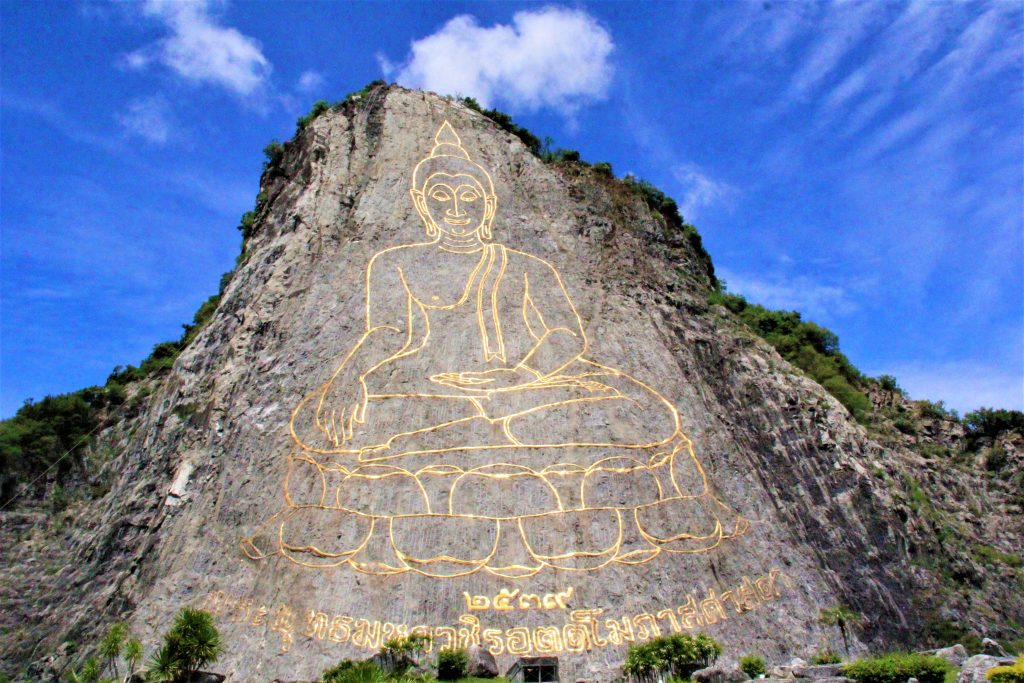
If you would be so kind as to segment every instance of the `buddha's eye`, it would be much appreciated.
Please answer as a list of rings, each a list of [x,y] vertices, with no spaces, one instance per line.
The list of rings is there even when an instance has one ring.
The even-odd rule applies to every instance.
[[[478,198],[478,194],[472,190],[468,190],[463,192],[460,196],[460,201],[465,202],[475,202]]]
[[[431,191],[430,197],[436,201],[445,202],[451,200],[451,195],[446,191],[442,189],[438,188]]]

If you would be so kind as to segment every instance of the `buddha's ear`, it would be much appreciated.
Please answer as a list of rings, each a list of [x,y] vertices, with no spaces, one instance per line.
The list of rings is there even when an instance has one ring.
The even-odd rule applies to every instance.
[[[436,237],[439,231],[431,218],[422,192],[413,188],[410,192],[415,208],[417,212],[424,224],[425,230],[428,237]]]
[[[495,195],[485,196],[485,211],[481,229],[481,233],[483,238],[488,240],[492,238],[492,231],[491,226],[496,213],[497,205],[497,198]]]

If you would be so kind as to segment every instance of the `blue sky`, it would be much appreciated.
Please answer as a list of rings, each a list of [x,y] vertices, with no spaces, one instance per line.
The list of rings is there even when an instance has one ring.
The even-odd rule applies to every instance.
[[[10,416],[25,399],[102,383],[114,365],[139,362],[157,341],[175,338],[238,254],[238,216],[254,204],[264,144],[293,134],[295,120],[317,99],[335,100],[377,78],[478,99],[508,112],[538,135],[656,183],[680,202],[685,218],[697,225],[728,289],[771,307],[794,309],[839,333],[843,350],[866,374],[894,374],[914,398],[942,399],[962,412],[984,405],[1024,409],[1024,5],[1018,2],[829,3],[789,2],[526,4],[522,3],[132,2],[2,2],[0,6],[0,416]]]

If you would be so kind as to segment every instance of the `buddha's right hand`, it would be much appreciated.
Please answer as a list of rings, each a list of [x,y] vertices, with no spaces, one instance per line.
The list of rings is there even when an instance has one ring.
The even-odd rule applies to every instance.
[[[362,381],[354,381],[344,382],[336,381],[325,387],[316,411],[316,425],[332,445],[340,447],[351,441],[356,425],[364,423],[367,397],[365,386]]]

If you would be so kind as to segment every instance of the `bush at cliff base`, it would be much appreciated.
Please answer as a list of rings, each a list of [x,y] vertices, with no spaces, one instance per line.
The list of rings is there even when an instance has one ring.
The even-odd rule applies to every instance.
[[[622,672],[631,679],[643,681],[656,680],[666,673],[672,678],[688,680],[693,672],[711,665],[722,654],[722,646],[716,641],[702,632],[693,637],[684,633],[658,637],[639,645],[630,646]]]
[[[767,672],[766,667],[766,663],[763,657],[755,654],[751,654],[740,657],[739,662],[739,668],[751,678],[755,678]]]
[[[986,674],[986,678],[994,683],[1024,683],[1024,654],[1021,654],[1013,665],[993,667]]]
[[[909,678],[915,678],[921,683],[942,683],[951,665],[939,657],[925,655],[893,653],[872,658],[860,660],[847,665],[842,668],[843,675],[860,683],[906,683]]]
[[[437,665],[437,678],[442,681],[451,680],[456,680],[466,676],[468,663],[468,652],[464,649],[444,649],[438,652]]]

